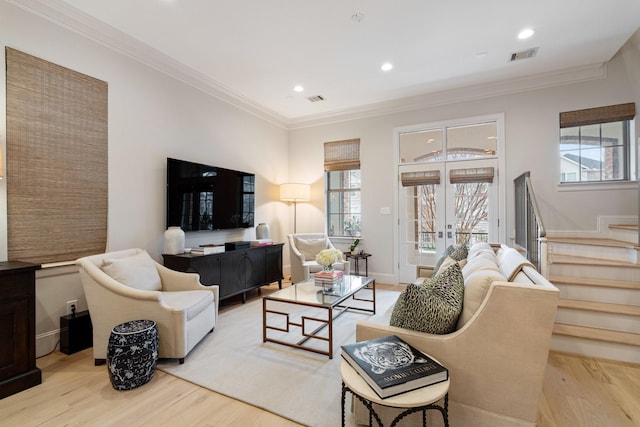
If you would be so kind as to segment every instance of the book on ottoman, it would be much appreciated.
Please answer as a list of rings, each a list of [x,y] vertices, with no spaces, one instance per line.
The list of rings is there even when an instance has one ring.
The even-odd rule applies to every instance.
[[[363,378],[382,399],[447,380],[449,371],[443,366],[428,356],[414,348],[398,337],[394,335],[342,346],[342,356]]]

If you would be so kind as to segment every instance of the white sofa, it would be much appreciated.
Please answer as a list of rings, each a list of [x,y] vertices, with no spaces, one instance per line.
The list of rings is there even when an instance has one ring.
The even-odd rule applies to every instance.
[[[557,308],[559,291],[534,269],[514,248],[493,246],[495,262],[491,263],[488,251],[484,251],[483,259],[472,260],[480,255],[470,252],[463,270],[465,281],[463,309],[455,331],[444,335],[437,335],[389,326],[391,311],[358,323],[356,327],[356,342],[389,335],[397,335],[418,349],[438,359],[449,369],[451,383],[449,393],[449,419],[451,427],[496,427],[535,426],[547,361],[551,334]],[[368,411],[356,400],[355,405],[356,421],[360,424],[368,424]],[[386,425],[399,411],[376,406]],[[429,411],[429,426],[443,426],[439,412]],[[421,425],[420,413],[415,413],[402,422],[404,426]],[[479,270],[471,271],[475,267],[483,266],[485,273]]]
[[[297,283],[309,279],[311,273],[320,271],[321,267],[315,260],[316,255],[323,249],[335,249],[327,234],[323,233],[299,233],[297,234],[289,234],[288,239],[290,250],[291,278],[292,283]],[[348,260],[341,259],[332,266],[339,270],[344,270],[345,274],[350,274],[350,264]]]
[[[156,262],[142,249],[129,249],[80,258],[76,261],[80,274],[93,326],[93,352],[96,366],[106,361],[109,336],[114,326],[131,320],[148,319],[156,322],[159,336],[159,358],[177,358],[180,363],[184,363],[184,358],[215,326],[218,315],[219,291],[218,286],[204,286],[200,283],[198,274],[178,272],[167,268]]]

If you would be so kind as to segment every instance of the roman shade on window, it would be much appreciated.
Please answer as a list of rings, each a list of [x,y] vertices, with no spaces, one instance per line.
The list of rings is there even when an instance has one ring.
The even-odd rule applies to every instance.
[[[560,128],[575,127],[629,120],[635,118],[635,103],[627,103],[622,104],[565,112],[560,112]]]
[[[483,168],[451,169],[449,178],[451,184],[472,183],[487,182],[492,184],[495,172],[494,167],[484,167]]]
[[[431,170],[427,171],[405,172],[401,173],[401,182],[403,187],[414,186],[426,185],[433,184],[437,185],[440,184],[440,170]]]
[[[348,140],[327,142],[324,145],[324,168],[326,172],[355,169],[360,169],[359,147],[360,139],[352,139]]]
[[[10,48],[6,48],[7,126],[7,149],[6,154],[8,253],[9,260],[29,261],[41,264],[71,261],[86,255],[105,252],[107,232],[107,83]]]

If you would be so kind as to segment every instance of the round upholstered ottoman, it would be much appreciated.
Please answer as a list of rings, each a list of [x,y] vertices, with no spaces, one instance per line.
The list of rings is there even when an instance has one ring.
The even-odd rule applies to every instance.
[[[129,390],[147,383],[153,376],[158,356],[158,347],[159,343],[156,322],[149,320],[135,320],[120,324],[114,327],[110,335],[107,352],[107,358],[109,375],[113,388],[117,390]]]

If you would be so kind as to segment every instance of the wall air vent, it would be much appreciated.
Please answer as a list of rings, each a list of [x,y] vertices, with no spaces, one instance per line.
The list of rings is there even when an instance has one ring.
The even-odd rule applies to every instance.
[[[537,53],[539,48],[535,47],[536,48],[533,48],[517,52],[511,54],[510,59],[510,61],[514,61],[529,58],[535,57]]]
[[[323,96],[319,95],[314,95],[316,96],[311,96],[306,98],[311,102],[315,102],[324,101],[325,99]]]

